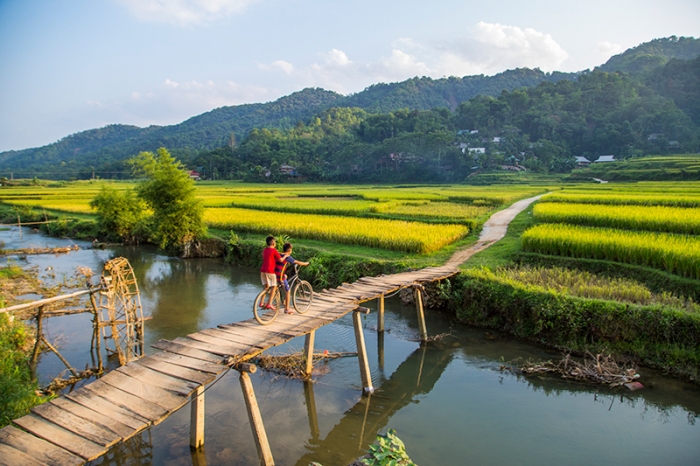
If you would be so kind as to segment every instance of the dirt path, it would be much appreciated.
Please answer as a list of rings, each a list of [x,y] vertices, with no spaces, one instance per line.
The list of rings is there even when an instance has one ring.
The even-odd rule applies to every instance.
[[[514,203],[509,207],[494,214],[484,224],[478,241],[469,248],[457,251],[447,262],[445,266],[458,267],[473,255],[485,249],[505,236],[509,224],[516,216],[534,202],[540,199],[544,194],[530,198],[524,199]]]

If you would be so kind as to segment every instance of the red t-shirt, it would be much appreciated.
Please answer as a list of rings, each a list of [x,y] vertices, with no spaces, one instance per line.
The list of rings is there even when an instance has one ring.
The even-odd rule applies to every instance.
[[[279,252],[275,248],[271,247],[267,247],[262,251],[263,259],[262,266],[260,271],[263,273],[275,273],[275,264],[277,260],[281,261],[281,256]]]

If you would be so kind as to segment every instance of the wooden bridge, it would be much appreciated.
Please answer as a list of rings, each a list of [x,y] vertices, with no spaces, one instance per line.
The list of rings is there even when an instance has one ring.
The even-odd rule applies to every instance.
[[[78,465],[97,458],[104,454],[113,446],[159,423],[186,404],[191,403],[190,445],[196,449],[204,443],[204,389],[221,373],[232,368],[240,371],[240,381],[261,464],[270,465],[274,463],[249,375],[257,367],[246,362],[272,347],[280,345],[300,336],[305,336],[304,358],[306,373],[311,373],[315,331],[320,328],[352,312],[362,386],[365,394],[373,392],[360,314],[370,312],[360,304],[374,300],[378,301],[378,332],[384,331],[384,296],[404,288],[413,288],[421,340],[427,340],[421,290],[424,284],[448,278],[458,273],[460,264],[473,254],[484,249],[503,236],[510,220],[538,197],[518,202],[509,208],[496,214],[485,224],[479,241],[471,247],[456,254],[446,265],[391,275],[361,278],[356,282],[314,294],[312,306],[305,314],[282,314],[271,324],[262,326],[252,319],[203,330],[171,341],[162,340],[153,345],[161,352],[131,362],[68,394],[33,408],[31,414],[12,421],[17,427],[7,426],[0,430],[0,465]]]

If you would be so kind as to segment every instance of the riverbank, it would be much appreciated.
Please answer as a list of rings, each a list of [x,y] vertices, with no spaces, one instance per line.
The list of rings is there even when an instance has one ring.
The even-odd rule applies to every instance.
[[[37,381],[33,379],[29,364],[30,352],[34,343],[34,338],[24,322],[6,313],[0,313],[0,427],[7,425],[14,419],[28,413],[30,408],[44,402],[47,398],[37,395],[38,386]],[[8,265],[0,269],[0,307],[15,304],[14,297],[20,295],[37,291],[39,285],[35,276],[23,270],[18,265]]]

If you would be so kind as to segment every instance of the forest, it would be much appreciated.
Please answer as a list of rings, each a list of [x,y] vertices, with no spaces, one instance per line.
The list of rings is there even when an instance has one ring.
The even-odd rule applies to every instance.
[[[462,182],[473,172],[492,169],[527,170],[542,172],[569,172],[575,165],[574,156],[583,156],[593,161],[600,155],[614,155],[617,160],[648,154],[694,153],[699,149],[699,138],[696,85],[700,58],[689,62],[672,61],[652,77],[649,86],[625,74],[595,71],[581,75],[576,81],[545,82],[535,87],[504,91],[497,97],[479,96],[462,103],[453,111],[443,107],[425,111],[404,109],[385,113],[370,113],[358,108],[330,108],[290,129],[254,129],[237,145],[204,153],[188,161],[190,165],[200,167],[212,177],[277,182],[297,180],[340,182],[380,181]],[[662,73],[669,67],[674,68],[673,86],[668,87]]]

